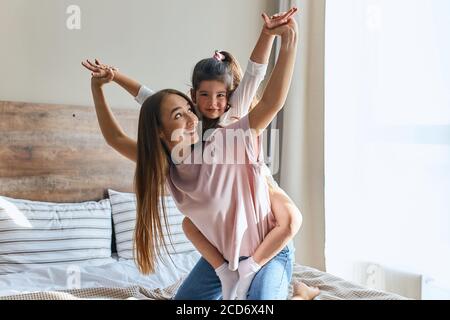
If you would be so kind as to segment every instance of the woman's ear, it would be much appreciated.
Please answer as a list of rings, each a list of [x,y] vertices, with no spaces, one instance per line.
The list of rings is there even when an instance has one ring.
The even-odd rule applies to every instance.
[[[160,129],[158,129],[159,134],[159,138],[163,140],[164,141],[165,136],[162,130]]]
[[[190,90],[191,99],[194,104],[196,104],[196,97],[195,90],[193,89]]]

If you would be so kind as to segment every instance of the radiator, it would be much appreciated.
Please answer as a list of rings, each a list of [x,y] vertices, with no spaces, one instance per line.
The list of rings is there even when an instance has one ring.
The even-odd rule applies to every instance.
[[[378,290],[395,293],[408,298],[423,300],[446,300],[450,299],[450,287],[444,285],[437,282],[432,278],[425,275],[411,273],[384,266],[379,264],[368,262],[361,262],[355,264],[353,277],[353,281],[363,286]]]

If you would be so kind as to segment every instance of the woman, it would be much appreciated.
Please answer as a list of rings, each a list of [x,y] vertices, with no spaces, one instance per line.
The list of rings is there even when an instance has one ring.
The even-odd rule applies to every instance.
[[[236,209],[236,205],[225,206],[224,215],[218,214],[212,219],[224,218],[229,220],[221,227],[232,226],[236,228],[230,234],[237,234],[235,241],[228,247],[223,237],[215,237],[216,233],[197,213],[207,209],[212,211],[223,205],[217,202],[217,193],[210,196],[205,206],[205,199],[195,199],[199,190],[193,190],[193,186],[198,187],[197,177],[208,176],[213,169],[216,177],[233,176],[226,186],[221,182],[221,186],[201,190],[201,194],[217,190],[228,191],[235,188],[240,175],[251,175],[257,180],[262,175],[258,168],[259,136],[264,128],[268,125],[284,102],[291,76],[297,43],[295,21],[290,21],[288,25],[282,27],[277,31],[282,38],[282,46],[278,62],[262,100],[249,115],[236,124],[224,129],[257,129],[257,134],[253,136],[254,142],[248,144],[241,139],[241,147],[245,147],[247,154],[255,162],[241,168],[237,165],[204,164],[196,165],[185,163],[189,156],[193,155],[191,147],[199,138],[196,129],[198,120],[194,113],[194,107],[189,98],[178,92],[171,90],[166,90],[154,95],[143,104],[140,118],[138,145],[121,131],[107,107],[101,89],[101,80],[93,79],[92,88],[97,111],[102,131],[111,145],[131,159],[137,161],[136,178],[136,192],[138,200],[138,217],[136,231],[137,264],[144,273],[153,271],[156,256],[160,251],[162,240],[159,200],[167,184],[181,211],[189,216],[206,237],[223,251],[225,256],[233,265],[237,265],[240,253],[249,253],[257,247],[274,226],[271,217],[267,190],[243,183],[240,191],[245,194],[241,208],[262,219],[256,224],[248,223],[251,217]],[[251,287],[249,298],[265,299],[282,296],[285,290],[272,290],[274,285],[270,283],[274,273],[286,274],[283,279],[285,284],[276,283],[277,288],[286,287],[290,280],[292,252],[289,248],[285,248],[259,272],[255,279],[253,293]],[[179,291],[176,298],[216,298],[220,291],[220,281],[217,288],[217,276],[209,272],[201,259]],[[218,151],[221,147],[209,140],[204,144]],[[173,161],[174,157],[168,158],[175,148],[178,152],[178,165]],[[195,281],[199,295],[194,292],[189,283]],[[240,222],[229,223],[230,218],[244,219]],[[173,131],[178,131],[178,136],[173,140]],[[204,188],[208,184],[203,181],[200,185]],[[210,287],[210,291],[206,290],[202,283]],[[219,137],[220,130],[212,137]],[[245,223],[248,230],[242,229]],[[201,270],[200,277],[195,276]],[[273,292],[282,293],[277,296]]]

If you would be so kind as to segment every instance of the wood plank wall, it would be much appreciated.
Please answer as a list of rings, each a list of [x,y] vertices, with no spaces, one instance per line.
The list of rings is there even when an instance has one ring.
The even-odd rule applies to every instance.
[[[22,199],[57,202],[78,202],[105,198],[105,190],[109,188],[132,193],[135,164],[123,157],[106,144],[100,131],[94,107],[66,106],[0,101],[0,195]],[[133,138],[137,137],[139,109],[112,109],[115,115],[126,132]]]

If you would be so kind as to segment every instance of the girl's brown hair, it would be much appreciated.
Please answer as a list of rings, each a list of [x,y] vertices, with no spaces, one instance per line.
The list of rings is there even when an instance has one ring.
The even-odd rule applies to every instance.
[[[198,91],[202,81],[208,81],[215,80],[224,83],[227,87],[227,98],[229,99],[241,82],[243,74],[242,70],[238,62],[232,54],[226,51],[218,51],[224,58],[223,60],[219,60],[213,57],[211,58],[204,59],[198,62],[194,68],[192,76],[192,87],[194,94]],[[203,116],[203,127],[204,131],[217,127],[219,123],[219,119],[208,119]],[[258,102],[254,100],[250,109]]]

